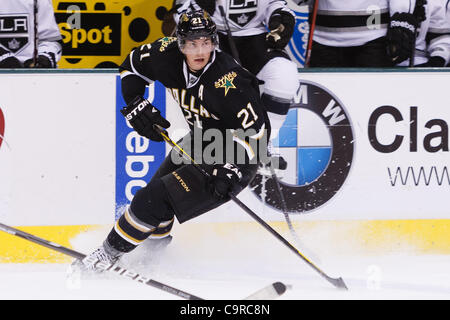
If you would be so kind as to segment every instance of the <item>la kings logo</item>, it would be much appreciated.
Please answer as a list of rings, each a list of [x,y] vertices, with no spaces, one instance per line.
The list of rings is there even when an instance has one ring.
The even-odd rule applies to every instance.
[[[29,30],[28,20],[28,15],[0,15],[0,44],[11,52],[16,53],[20,51],[28,44],[29,40],[28,32]]]
[[[228,15],[229,19],[233,21],[233,22],[241,27],[243,27],[249,23],[256,15],[258,6],[258,0],[229,0]]]

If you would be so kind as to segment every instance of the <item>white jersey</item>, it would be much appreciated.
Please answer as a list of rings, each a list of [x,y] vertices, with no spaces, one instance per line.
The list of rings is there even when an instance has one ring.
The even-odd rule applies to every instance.
[[[318,3],[318,8],[313,39],[320,44],[337,47],[344,47],[359,46],[386,35],[390,19],[393,14],[397,12],[406,12],[413,13],[416,0],[353,0],[349,1],[337,0],[320,0]]]
[[[231,32],[233,36],[248,36],[255,35],[267,32],[267,27],[271,14],[277,9],[282,9],[289,12],[294,16],[293,12],[288,7],[286,1],[282,0],[224,0],[222,1],[216,1],[216,7],[212,19],[216,23],[218,32],[226,33],[226,26],[219,9],[219,4],[221,3],[224,9]],[[202,8],[193,0],[187,0],[178,10],[178,15],[185,10],[198,10]],[[178,16],[174,18],[178,23]]]
[[[61,58],[62,49],[61,44],[57,41],[61,40],[61,35],[55,20],[54,13],[51,0],[36,0],[37,10],[36,18],[37,28],[37,38],[35,42],[35,17],[34,10],[35,0],[0,0],[0,46],[14,54],[16,58],[23,62],[33,58],[36,44],[38,54],[49,56],[47,55],[53,52],[56,62]]]
[[[446,64],[450,62],[450,7],[446,14],[446,4],[450,6],[450,2],[447,0],[427,0],[427,4],[425,6],[426,16],[426,20],[422,22],[419,31],[416,42],[416,48],[414,62],[415,65],[426,63],[431,56],[438,56],[442,58],[446,61]],[[409,59],[398,65],[401,66],[409,66]]]

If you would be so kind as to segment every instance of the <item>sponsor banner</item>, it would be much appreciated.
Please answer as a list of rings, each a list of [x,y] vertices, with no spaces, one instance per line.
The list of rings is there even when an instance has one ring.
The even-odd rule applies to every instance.
[[[293,35],[286,49],[293,62],[296,62],[298,67],[300,68],[304,67],[307,47],[309,34],[309,24],[308,20],[309,14],[309,10],[307,5],[298,5],[292,0],[288,0],[287,2],[290,9],[294,12],[295,16],[295,26]]]
[[[288,162],[287,170],[276,172],[292,219],[449,219],[445,201],[450,186],[448,125],[450,118],[446,87],[450,77],[450,72],[359,72],[313,73],[299,72],[299,89],[279,136],[272,144]],[[47,74],[3,74],[0,80],[0,196],[0,217],[12,225],[31,225],[98,224],[113,221],[139,188],[147,184],[169,150],[164,143],[155,143],[139,137],[127,124],[119,110],[125,105],[121,95],[120,81],[116,73],[66,73],[57,70]],[[283,220],[281,199],[270,176],[261,171],[251,186],[239,195],[240,199],[264,218],[272,221]],[[186,125],[179,107],[163,86],[156,81],[145,94],[161,111],[172,124],[169,133],[175,141],[186,133]],[[232,203],[196,219],[217,222],[251,219]]]
[[[154,0],[115,1],[109,0],[100,2],[91,0],[72,2],[53,0],[56,21],[59,27],[62,36],[63,50],[63,56],[59,63],[59,68],[115,68],[120,65],[130,51],[134,48],[146,43],[150,43],[163,36],[161,27],[164,16],[173,3],[163,0]]]
[[[64,56],[71,56],[75,55],[86,56],[119,56],[121,47],[121,13],[83,13],[83,24],[89,25],[89,29],[75,28],[66,22],[70,16],[66,13],[56,13],[55,16],[58,23],[63,40],[63,50]]]
[[[448,253],[448,227],[450,219],[447,200],[450,185],[449,160],[449,134],[450,108],[447,94],[450,72],[310,72],[306,68],[299,73],[299,89],[279,136],[272,142],[288,163],[287,170],[277,172],[293,224],[300,234],[315,240],[318,234],[331,245],[351,241],[364,252],[368,250],[413,248],[425,253]],[[86,73],[55,70],[47,73],[2,71],[0,82],[0,221],[13,226],[31,226],[29,230],[43,237],[68,245],[73,237],[98,225],[107,226],[105,233],[137,190],[148,182],[168,151],[164,143],[154,143],[135,135],[118,110],[125,105],[121,95],[120,81],[116,73],[90,72]],[[256,181],[238,197],[262,218],[288,232],[275,186],[270,177],[260,171]],[[195,219],[176,234],[192,241],[193,230],[204,223],[213,222],[208,226],[224,226],[230,230],[244,230],[236,222],[254,222],[241,208],[231,202]],[[145,96],[156,105],[172,124],[169,133],[175,141],[187,131],[184,117],[176,103],[161,84],[157,82],[147,90]],[[47,250],[35,251],[34,244],[21,245],[22,240],[3,234],[0,261],[20,262],[29,261],[67,261]],[[260,227],[253,232],[264,232]]]
[[[162,142],[155,142],[141,136],[131,127],[120,112],[120,111],[126,104],[122,96],[121,83],[120,76],[116,76],[116,83],[116,151],[116,211],[115,216],[117,220],[123,212],[126,205],[130,203],[136,191],[145,186],[150,180],[164,159],[166,152],[166,145]],[[158,81],[146,88],[148,89],[143,97],[147,99],[160,110],[162,116],[165,117],[166,111],[166,89]]]
[[[275,145],[288,162],[288,170],[277,172],[290,215],[303,214],[313,218],[336,219],[347,218],[355,219],[450,218],[445,201],[450,185],[448,124],[450,120],[449,104],[445,87],[450,79],[450,73],[415,73],[399,72],[384,74],[367,72],[363,73],[307,73],[299,73],[300,83],[297,95]],[[259,174],[253,185],[252,191],[270,207],[279,212],[283,207],[274,182],[270,177]],[[425,78],[427,82],[427,89],[420,85]]]
[[[136,0],[131,3],[110,0],[101,2],[88,0],[84,1],[70,2],[59,0],[53,0],[56,21],[61,32],[63,45],[63,55],[59,64],[59,68],[116,68],[133,48],[154,41],[163,36],[162,29],[162,23],[164,16],[173,4],[165,0],[154,0],[150,1]],[[296,16],[296,23],[293,37],[286,49],[294,62],[300,67],[304,67],[306,47],[308,39],[309,26],[308,21],[308,5],[297,5],[295,1],[288,0],[288,5],[294,12]],[[233,13],[233,10],[242,12],[242,5],[231,5],[229,12],[232,23],[239,25],[245,25],[251,17],[256,14],[256,7],[254,3],[248,2],[244,17],[241,13]],[[28,38],[24,40],[18,34],[15,38],[17,42],[10,44],[18,50],[25,45]],[[27,17],[17,16],[16,19],[27,19]]]
[[[287,211],[294,213],[302,213],[310,211],[321,206],[330,200],[339,190],[343,185],[349,173],[354,153],[354,136],[351,121],[348,112],[335,94],[320,84],[301,79],[299,90],[277,139],[273,140],[273,146],[278,148],[280,154],[288,160],[289,166],[282,182]],[[263,202],[279,210],[283,210],[284,206],[282,205],[274,179],[268,179],[262,174],[258,174],[251,184],[252,189],[260,199],[262,194],[266,196]],[[305,133],[307,127],[313,128],[312,132]]]

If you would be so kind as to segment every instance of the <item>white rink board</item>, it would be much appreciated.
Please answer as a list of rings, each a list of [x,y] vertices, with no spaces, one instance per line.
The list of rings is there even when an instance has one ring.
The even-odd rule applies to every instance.
[[[110,74],[62,74],[1,74],[0,79],[0,107],[5,115],[5,140],[0,149],[0,219],[5,223],[16,225],[59,225],[109,223],[114,216],[114,167],[115,163],[114,142],[115,117],[114,110],[115,75]]]
[[[39,74],[0,74],[0,107],[5,115],[7,128],[4,141],[0,148],[0,220],[11,225],[45,225],[104,224],[113,222],[115,206],[115,169],[116,73],[60,73],[56,72]],[[442,143],[448,146],[448,124],[450,120],[450,103],[447,96],[450,72],[369,72],[315,73],[299,73],[299,79],[313,82],[330,91],[337,97],[350,118],[354,137],[354,154],[349,174],[343,186],[330,201],[306,214],[291,215],[292,220],[399,219],[450,219],[447,201],[450,183],[445,176],[449,158],[449,151],[430,152],[423,149],[423,141],[427,135],[444,130]],[[368,136],[368,122],[371,115],[379,106],[394,106],[403,117],[403,121],[395,122],[392,116],[384,115],[379,118],[377,129],[380,143],[389,144],[398,135],[404,135],[404,140],[397,152],[381,153],[370,144]],[[393,187],[388,172],[400,168],[406,172],[410,168],[418,170],[422,167],[428,173],[436,168],[443,178],[440,184],[432,176],[429,182],[397,184]],[[248,221],[253,220],[234,204],[230,203],[194,220],[199,222],[210,221]],[[238,197],[263,218],[272,221],[284,221],[283,215],[263,204],[248,189]],[[179,109],[167,93],[167,118],[173,123],[170,132],[174,138],[181,136],[180,131],[186,128]],[[410,121],[410,106],[417,107],[417,151],[409,151]],[[425,127],[430,120],[437,120],[442,126]],[[307,134],[316,129],[312,126],[305,128]],[[323,132],[324,128],[317,128],[317,132]],[[288,158],[289,163],[296,161]]]

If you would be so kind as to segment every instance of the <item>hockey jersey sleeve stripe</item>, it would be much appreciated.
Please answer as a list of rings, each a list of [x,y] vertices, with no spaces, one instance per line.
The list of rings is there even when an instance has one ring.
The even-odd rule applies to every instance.
[[[428,31],[428,33],[433,33],[442,35],[445,34],[450,34],[450,28],[429,28]]]
[[[370,15],[330,15],[318,14],[316,24],[318,26],[330,28],[341,28],[360,27],[364,27],[368,28],[368,22],[371,17]],[[370,28],[378,25],[388,24],[390,20],[389,12],[385,12],[380,14],[379,23],[375,24],[370,24]]]
[[[260,130],[254,135],[250,136],[251,139],[257,140],[261,139],[264,135],[266,128],[265,129],[265,124],[263,124]]]
[[[120,75],[121,79],[125,78],[127,76],[132,75],[134,74],[129,71],[125,70],[124,70],[120,72]]]
[[[249,159],[251,160],[255,157],[256,153],[253,147],[246,141],[238,137],[237,134],[234,134],[235,130],[231,130],[231,131],[233,135],[233,141],[237,143],[243,147],[246,152]],[[250,139],[255,140],[259,140],[264,136],[266,131],[265,124],[263,124],[258,132],[257,132],[253,135],[249,136]]]
[[[334,10],[326,10],[320,9],[322,10],[318,10],[317,14],[319,15],[332,16],[369,16],[367,10],[354,10],[350,11]],[[379,9],[376,13],[381,14],[389,13],[389,10],[386,8],[382,9]]]
[[[430,44],[431,44],[437,40],[441,41],[450,37],[450,32],[446,33],[439,33],[429,32],[426,37],[426,42]],[[448,42],[448,41],[449,40],[445,41]]]
[[[255,157],[255,153],[253,149],[249,144],[249,143],[241,139],[234,135],[233,136],[233,141],[237,143],[243,147],[247,154],[249,159],[251,160]]]

